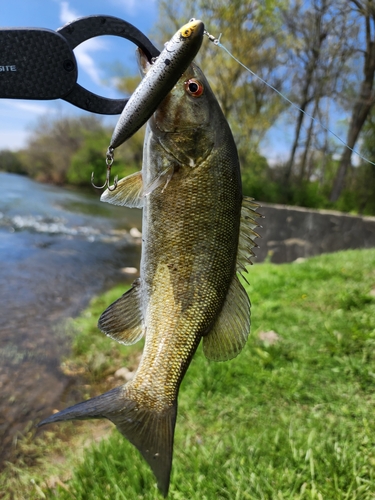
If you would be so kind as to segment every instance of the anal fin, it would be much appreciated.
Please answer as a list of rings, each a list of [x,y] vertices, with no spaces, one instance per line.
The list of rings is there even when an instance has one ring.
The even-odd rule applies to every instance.
[[[107,189],[101,196],[101,201],[116,205],[129,207],[130,208],[143,208],[143,185],[142,172],[140,171],[123,178],[119,181],[115,189],[111,190]]]
[[[205,355],[209,360],[216,361],[225,361],[233,358],[238,355],[246,343],[250,329],[250,301],[246,292],[236,274],[234,276],[222,309],[219,316],[210,332],[203,338],[203,350]]]
[[[102,332],[120,343],[127,345],[133,344],[142,338],[144,331],[140,296],[141,298],[140,284],[138,279],[133,284],[132,288],[116,301],[109,306],[101,315],[98,322],[98,326]]]

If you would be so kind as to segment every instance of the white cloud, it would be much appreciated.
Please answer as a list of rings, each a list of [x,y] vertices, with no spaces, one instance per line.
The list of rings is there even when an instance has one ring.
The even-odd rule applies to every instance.
[[[30,132],[36,119],[41,116],[61,113],[62,110],[70,106],[68,103],[53,101],[45,101],[41,102],[6,99],[2,99],[0,110],[0,149],[8,149],[17,150],[24,147]]]
[[[142,11],[146,11],[153,8],[157,2],[154,0],[143,0],[142,2],[138,0],[110,0],[109,3],[113,5],[117,8],[120,8],[129,14],[134,15]]]
[[[19,102],[16,101],[12,102],[12,107],[18,110],[25,111],[34,114],[42,114],[46,113],[50,111],[49,107],[42,104],[33,103],[25,102]]]
[[[92,38],[77,47],[74,51],[76,57],[78,62],[78,68],[84,70],[97,85],[103,86],[103,79],[94,58],[91,53],[106,49],[106,44],[101,40],[96,39]]]
[[[81,17],[69,6],[69,2],[64,1],[60,3],[60,21],[64,24],[66,24],[79,17]]]
[[[74,51],[78,64],[78,69],[86,72],[95,84],[103,87],[103,79],[101,75],[92,53],[95,52],[106,49],[106,43],[102,40],[93,37],[77,47]],[[76,19],[82,16],[72,9],[67,1],[60,2],[60,21],[64,24],[71,22]]]

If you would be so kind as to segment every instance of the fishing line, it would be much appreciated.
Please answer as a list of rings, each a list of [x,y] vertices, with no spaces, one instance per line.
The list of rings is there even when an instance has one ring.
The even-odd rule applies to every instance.
[[[327,132],[331,134],[348,149],[353,153],[363,160],[375,166],[375,163],[365,157],[360,153],[351,147],[333,131],[324,125],[318,120],[310,114],[302,109],[283,94],[273,86],[259,76],[255,73],[232,54],[220,41],[221,35],[217,38],[210,34],[206,31],[205,33],[212,42],[216,45],[221,48],[240,65],[253,76],[256,78],[275,92],[285,101],[300,112],[309,118]]]

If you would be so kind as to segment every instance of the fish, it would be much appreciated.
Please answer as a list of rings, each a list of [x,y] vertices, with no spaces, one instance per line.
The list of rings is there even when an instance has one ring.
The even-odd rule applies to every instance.
[[[112,421],[120,432],[138,449],[155,475],[160,492],[166,497],[169,489],[177,411],[177,401],[180,384],[201,341],[206,358],[213,361],[225,361],[236,357],[244,347],[250,333],[250,301],[239,276],[245,277],[255,251],[259,216],[258,204],[242,194],[240,166],[236,145],[229,125],[211,88],[201,69],[193,61],[148,120],[145,134],[142,170],[120,180],[115,191],[107,189],[101,196],[102,201],[121,206],[143,208],[140,276],[126,293],[106,309],[99,318],[98,327],[108,336],[123,344],[133,344],[145,336],[145,343],[140,363],[132,380],[103,394],[61,411],[44,420],[40,425],[72,419],[106,418]],[[139,50],[140,67],[146,76],[151,64]]]
[[[146,123],[161,102],[177,82],[181,75],[193,60],[201,47],[204,33],[204,22],[193,18],[186,24],[180,28],[166,44],[162,52],[150,66],[148,71],[132,95],[124,108],[116,125],[110,143],[109,150],[114,150],[129,138]]]

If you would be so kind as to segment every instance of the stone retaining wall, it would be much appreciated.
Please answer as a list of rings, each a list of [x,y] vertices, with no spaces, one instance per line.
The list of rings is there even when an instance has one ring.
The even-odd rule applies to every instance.
[[[304,258],[328,252],[334,252],[339,250],[375,247],[375,217],[354,216],[333,211],[305,209],[306,208],[279,205],[263,204],[258,211],[266,218],[258,220],[263,227],[258,231],[262,238],[256,240],[260,248],[254,250],[257,256],[254,262],[262,262],[268,255],[273,263],[291,262],[299,258]]]

